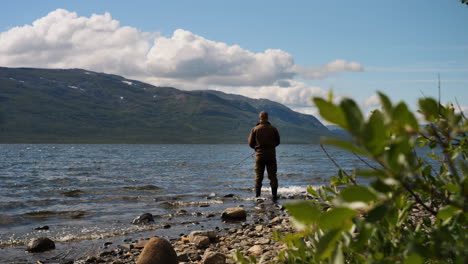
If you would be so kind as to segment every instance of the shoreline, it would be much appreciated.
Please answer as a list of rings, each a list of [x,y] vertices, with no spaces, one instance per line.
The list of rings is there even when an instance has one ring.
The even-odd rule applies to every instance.
[[[200,263],[205,253],[214,252],[223,254],[226,258],[226,263],[234,263],[231,258],[236,250],[240,250],[245,256],[254,256],[259,259],[264,254],[266,262],[271,261],[282,248],[282,243],[273,240],[273,231],[285,233],[294,231],[289,222],[289,218],[281,206],[273,204],[270,200],[266,199],[259,202],[252,201],[253,206],[249,205],[246,209],[248,217],[245,221],[225,221],[221,219],[221,212],[217,215],[212,216],[203,223],[191,223],[191,228],[169,224],[165,227],[158,229],[135,233],[124,236],[109,238],[99,238],[73,242],[58,242],[59,248],[41,253],[29,253],[22,259],[8,260],[4,263],[53,263],[68,264],[77,263],[81,264],[92,263],[104,263],[121,264],[136,263],[145,243],[152,237],[157,236],[167,239],[172,245],[178,255],[179,263]],[[217,235],[210,239],[209,245],[199,245],[188,239],[189,234],[194,231],[212,231]],[[282,202],[291,201],[289,197],[283,197]],[[76,252],[77,248],[82,248],[82,252]]]

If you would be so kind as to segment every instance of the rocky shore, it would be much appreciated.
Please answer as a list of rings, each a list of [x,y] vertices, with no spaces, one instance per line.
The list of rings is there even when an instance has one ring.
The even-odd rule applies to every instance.
[[[283,234],[295,231],[290,224],[290,220],[281,207],[270,202],[260,201],[254,209],[242,212],[243,208],[229,208],[219,214],[219,219],[215,220],[221,223],[229,223],[229,227],[220,228],[216,227],[212,230],[201,230],[179,235],[178,239],[171,239],[161,238],[170,243],[175,252],[174,257],[176,259],[173,263],[201,263],[210,264],[235,263],[233,259],[234,254],[239,251],[245,256],[252,256],[258,259],[263,258],[264,263],[273,263],[277,255],[285,246],[273,238],[275,231]],[[154,241],[149,237],[143,237],[138,239],[126,240],[119,244],[105,242],[96,254],[87,256],[77,259],[62,259],[57,263],[66,264],[73,264],[107,263],[118,264],[136,263],[143,264],[141,261],[144,248]],[[230,219],[226,214],[230,209],[235,219]],[[159,237],[157,229],[153,237]],[[36,263],[52,263],[46,260]],[[168,252],[166,247],[163,251]],[[167,264],[172,263],[168,260]]]

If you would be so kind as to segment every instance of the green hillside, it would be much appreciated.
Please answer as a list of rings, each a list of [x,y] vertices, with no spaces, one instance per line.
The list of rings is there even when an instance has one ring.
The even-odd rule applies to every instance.
[[[168,87],[156,87],[139,81],[129,80],[119,76],[76,69],[52,69],[0,68],[0,143],[245,143],[250,129],[257,123],[257,114],[264,109],[270,113],[272,124],[279,128],[283,143],[313,143],[318,141],[319,137],[331,133],[315,117],[295,112],[281,104],[263,99],[259,100],[215,91],[184,91]]]

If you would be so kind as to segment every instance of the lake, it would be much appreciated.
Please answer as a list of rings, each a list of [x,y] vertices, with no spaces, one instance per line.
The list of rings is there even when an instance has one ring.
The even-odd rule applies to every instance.
[[[135,145],[8,144],[0,146],[0,260],[8,260],[25,257],[24,249],[31,238],[46,236],[58,242],[81,244],[85,241],[100,239],[111,239],[142,235],[146,232],[158,232],[168,237],[175,237],[190,230],[222,225],[219,215],[225,208],[241,205],[247,209],[255,207],[254,190],[254,158],[250,156],[254,152],[246,145]],[[307,185],[317,186],[328,183],[330,177],[336,175],[337,170],[318,145],[280,145],[277,149],[278,173],[280,202],[286,202],[305,193]],[[329,147],[329,154],[346,170],[365,166],[355,155]],[[148,226],[131,225],[132,219],[144,213],[152,213],[155,217],[155,224]],[[262,195],[268,202],[271,198],[268,179],[265,175]],[[47,225],[49,230],[33,230]]]

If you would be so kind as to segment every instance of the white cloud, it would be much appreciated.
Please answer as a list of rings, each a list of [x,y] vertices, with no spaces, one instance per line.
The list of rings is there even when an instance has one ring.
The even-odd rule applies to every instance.
[[[306,78],[313,79],[323,79],[327,77],[332,74],[335,74],[341,72],[359,72],[364,70],[363,66],[356,62],[348,62],[339,59],[328,63],[319,67],[310,67],[295,65],[296,72],[302,76]]]
[[[276,84],[287,87],[290,80],[297,76],[309,79],[322,79],[331,74],[348,71],[362,71],[362,67],[359,63],[336,60],[318,67],[295,65],[293,55],[281,50],[268,49],[263,52],[253,53],[238,46],[209,40],[183,29],[176,30],[171,37],[164,37],[156,32],[142,32],[132,27],[123,26],[108,13],[101,15],[94,14],[90,17],[80,17],[75,13],[62,9],[58,9],[35,21],[30,25],[13,28],[0,34],[0,65],[10,67],[81,68],[123,75],[127,77],[149,80],[155,85],[176,83],[185,86],[205,86],[209,85],[262,87]]]
[[[362,104],[365,107],[376,108],[380,106],[380,99],[378,95],[374,94],[365,99]]]
[[[297,81],[291,80],[287,88],[278,85],[255,87],[247,87],[231,88],[230,92],[247,96],[253,98],[264,98],[268,99],[284,104],[297,107],[302,106],[312,106],[313,104],[311,98],[315,96],[323,97],[327,97],[328,93],[329,92],[319,87],[312,87],[305,84]]]
[[[311,100],[312,96],[327,97],[328,91],[318,87],[312,87],[294,79],[297,77],[305,79],[322,79],[341,72],[351,72],[364,71],[361,64],[338,59],[321,66],[305,66],[295,64],[293,56],[285,51],[274,49],[268,49],[262,52],[255,53],[237,46],[210,40],[186,30],[176,29],[170,37],[166,37],[157,32],[143,32],[133,27],[123,26],[108,13],[83,17],[63,9],[58,9],[28,25],[13,28],[0,33],[0,66],[11,67],[80,68],[101,72],[112,73],[162,86],[170,86],[182,89],[215,89],[243,95],[254,98],[265,98],[285,104],[300,112],[318,114]]]

